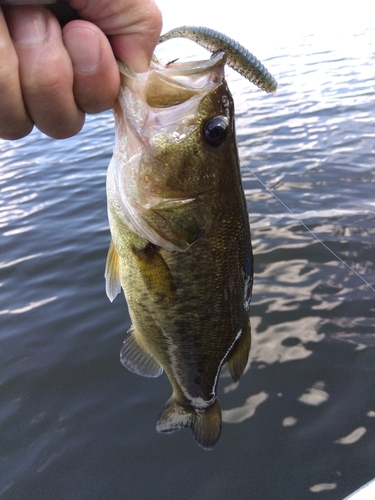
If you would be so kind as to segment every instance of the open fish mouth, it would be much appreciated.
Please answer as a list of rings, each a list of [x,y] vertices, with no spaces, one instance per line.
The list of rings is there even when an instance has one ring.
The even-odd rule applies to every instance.
[[[223,69],[226,62],[226,54],[222,51],[212,54],[210,59],[202,61],[188,62],[172,62],[164,66],[162,73],[158,71],[159,62],[154,58],[153,62],[156,66],[155,71],[149,76],[146,91],[146,97],[148,105],[156,108],[167,107],[180,104],[190,98],[203,92],[207,84],[207,75],[211,75],[212,82],[216,84],[223,75]]]
[[[208,59],[197,61],[178,61],[178,59],[165,64],[158,60],[158,59],[154,54],[152,57],[149,70],[145,73],[147,73],[153,70],[166,72],[170,76],[191,76],[206,72],[226,62],[226,54],[224,50],[218,50],[213,52],[210,58]],[[134,72],[120,60],[118,60],[118,64],[120,73],[129,78],[136,78],[140,75]]]
[[[126,82],[128,86],[133,87],[136,80],[138,83],[138,89],[143,91],[147,105],[153,108],[165,108],[181,104],[196,95],[202,94],[207,84],[208,75],[212,74],[212,80],[215,84],[219,82],[220,78],[224,76],[224,68],[226,61],[226,53],[220,50],[212,54],[211,58],[205,60],[189,62],[181,62],[175,61],[165,64],[158,60],[155,55],[152,58],[149,70],[142,74],[135,74],[126,66],[122,62],[118,61],[120,73],[127,79]]]

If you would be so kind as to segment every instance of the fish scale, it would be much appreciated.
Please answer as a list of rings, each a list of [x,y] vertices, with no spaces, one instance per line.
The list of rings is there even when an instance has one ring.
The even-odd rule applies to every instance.
[[[106,265],[107,294],[112,301],[122,286],[127,301],[132,324],[121,350],[121,361],[131,372],[148,377],[158,377],[165,370],[174,391],[157,420],[157,430],[167,434],[183,427],[190,427],[197,442],[204,449],[211,449],[218,441],[221,430],[221,412],[216,391],[221,368],[225,362],[233,379],[237,382],[246,367],[250,348],[250,332],[249,311],[253,279],[253,258],[249,222],[241,180],[235,133],[233,100],[224,77],[226,54],[219,50],[207,62],[173,63],[164,66],[154,57],[148,72],[136,76],[121,65],[121,90],[114,109],[116,135],[114,153],[108,169],[107,182],[108,213],[112,239]],[[252,66],[249,70],[259,72],[259,67]]]

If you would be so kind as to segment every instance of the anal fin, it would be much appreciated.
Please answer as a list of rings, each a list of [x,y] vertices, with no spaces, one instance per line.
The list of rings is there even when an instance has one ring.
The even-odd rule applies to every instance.
[[[120,358],[121,362],[126,368],[132,372],[145,377],[154,378],[160,376],[163,372],[163,368],[154,358],[137,340],[133,327],[131,327],[128,336],[125,340],[122,348],[120,352]]]
[[[205,409],[185,408],[178,404],[172,397],[168,401],[165,406],[158,419],[156,428],[158,432],[165,433],[170,433],[184,427],[190,427],[197,443],[204,449],[209,450],[213,448],[219,439],[221,431],[221,422],[222,422],[220,405],[217,399],[211,406]]]
[[[244,328],[240,337],[231,350],[228,355],[226,361],[228,369],[233,380],[237,382],[243,373],[246,367],[249,355],[250,348],[251,344],[251,331],[250,320],[248,320]]]

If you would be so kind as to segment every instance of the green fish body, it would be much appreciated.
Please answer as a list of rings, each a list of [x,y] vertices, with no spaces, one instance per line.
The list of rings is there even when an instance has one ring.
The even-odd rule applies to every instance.
[[[128,304],[132,324],[121,351],[121,361],[132,372],[148,377],[157,377],[165,370],[174,392],[158,418],[157,431],[168,433],[183,427],[190,427],[198,444],[207,449],[212,448],[219,439],[221,428],[221,413],[216,391],[220,369],[225,362],[233,379],[237,382],[246,367],[250,346],[249,310],[253,279],[253,259],[247,210],[241,180],[235,134],[233,100],[224,78],[225,52],[217,52],[210,60],[194,63],[172,63],[165,66],[154,59],[147,74],[122,76],[122,86],[114,109],[116,133],[114,153],[108,170],[107,185],[108,211],[112,239],[106,264],[106,284],[108,297],[113,300],[122,287]]]

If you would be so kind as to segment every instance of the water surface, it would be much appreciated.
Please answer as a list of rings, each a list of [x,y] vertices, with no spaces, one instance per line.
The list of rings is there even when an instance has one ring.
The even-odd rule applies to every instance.
[[[186,429],[166,437],[155,432],[155,421],[172,389],[165,375],[156,380],[140,378],[121,367],[118,353],[130,321],[123,295],[111,304],[104,293],[104,266],[110,237],[106,215],[105,176],[114,141],[113,120],[110,112],[88,118],[82,133],[71,139],[56,142],[37,131],[17,142],[0,141],[0,402],[0,493],[5,500],[24,499],[78,500],[175,498],[201,500],[221,498],[282,499],[341,499],[375,475],[375,292],[340,260],[348,264],[375,288],[374,242],[375,238],[375,87],[373,73],[375,62],[375,30],[360,30],[323,43],[318,35],[302,35],[297,48],[275,43],[264,63],[278,79],[279,89],[275,95],[265,95],[228,70],[228,80],[236,101],[238,142],[255,255],[255,283],[251,310],[253,342],[248,370],[237,385],[224,370],[220,379],[219,395],[224,421],[221,439],[212,453],[201,450]],[[180,41],[160,50],[168,60],[181,54]],[[301,222],[307,226],[338,258],[311,235]],[[289,207],[295,216],[261,184],[261,182]],[[193,44],[186,51],[199,56]]]

